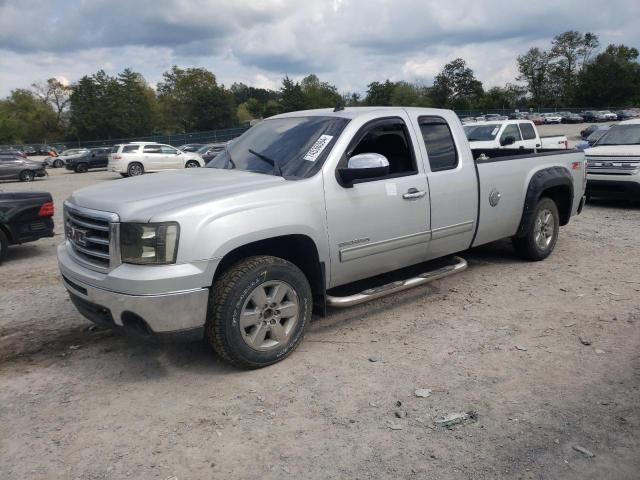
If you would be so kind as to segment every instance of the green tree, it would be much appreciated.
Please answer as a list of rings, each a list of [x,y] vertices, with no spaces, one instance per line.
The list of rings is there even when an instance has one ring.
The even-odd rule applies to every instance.
[[[22,89],[16,89],[4,100],[0,101],[0,143],[36,143],[55,140],[61,135],[57,127],[56,114],[49,104],[45,103],[30,90]]]
[[[311,74],[302,79],[300,84],[305,100],[306,108],[323,108],[334,107],[341,102],[341,96],[338,92],[336,87],[326,82],[321,82],[317,76],[313,74]]]
[[[517,57],[518,69],[520,74],[517,78],[517,80],[525,82],[528,90],[532,97],[533,104],[536,106],[542,106],[546,102],[550,95],[550,78],[549,80],[550,59],[549,55],[544,51],[536,47],[532,47],[525,54]]]
[[[367,94],[364,101],[365,104],[371,106],[388,106],[392,105],[392,96],[396,85],[388,79],[384,82],[380,82],[374,81],[369,84],[367,90]]]
[[[421,107],[430,107],[432,103],[427,89],[418,85],[403,81],[395,82],[390,102],[393,106]]]
[[[287,112],[307,109],[308,108],[303,90],[299,82],[295,82],[286,75],[282,82],[282,86],[279,92],[280,104],[282,112]]]
[[[475,78],[473,70],[468,67],[463,59],[458,58],[446,64],[441,72],[435,77],[433,86],[431,90],[431,96],[434,104],[440,107],[463,108],[469,108],[470,104],[479,99],[483,93],[483,87],[481,82]]]
[[[237,124],[236,109],[235,101],[232,92],[217,84],[215,74],[203,68],[192,68],[182,69],[174,65],[171,70],[163,73],[163,81],[159,82],[157,87],[160,110],[163,116],[165,128],[183,131],[206,130],[231,127]]]
[[[597,35],[589,32],[583,34],[577,31],[567,31],[556,36],[551,43],[552,47],[548,55],[553,62],[550,73],[558,78],[557,83],[559,85],[561,98],[565,105],[573,104],[577,79],[577,75],[581,67],[588,62],[590,55],[599,45],[599,41]]]
[[[45,83],[33,83],[31,86],[33,91],[41,100],[52,108],[56,114],[56,123],[58,130],[63,130],[67,125],[67,120],[66,115],[70,99],[71,87],[62,83],[55,78],[49,78]]]
[[[610,45],[583,69],[579,77],[579,92],[578,99],[585,104],[596,107],[621,106],[637,105],[640,101],[640,65],[638,61],[639,53],[637,49],[623,45]]]

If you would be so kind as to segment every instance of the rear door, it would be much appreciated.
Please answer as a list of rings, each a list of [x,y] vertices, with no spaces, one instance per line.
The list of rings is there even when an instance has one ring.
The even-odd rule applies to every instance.
[[[537,132],[533,124],[528,122],[520,122],[518,125],[520,129],[522,140],[523,147],[526,149],[532,149],[541,147],[540,141],[538,137]]]
[[[429,248],[429,258],[435,258],[467,249],[471,243],[476,226],[478,207],[478,182],[472,157],[462,126],[450,116],[426,115],[416,112],[413,121],[419,127],[422,140],[420,147],[427,171],[431,206],[431,242]]]
[[[0,156],[0,179],[9,179],[18,178],[23,166],[22,161],[14,156]]]

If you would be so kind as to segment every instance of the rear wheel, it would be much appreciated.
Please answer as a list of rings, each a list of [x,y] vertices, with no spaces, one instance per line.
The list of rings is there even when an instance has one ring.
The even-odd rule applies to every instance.
[[[539,261],[548,257],[552,252],[558,239],[559,231],[559,216],[556,204],[553,200],[547,197],[541,198],[536,206],[525,236],[513,240],[514,246],[519,256],[528,260]]]
[[[88,164],[84,163],[80,163],[76,166],[75,171],[78,173],[84,173],[88,171]]]
[[[63,165],[64,164],[62,160],[58,159],[57,159],[53,161],[53,167],[56,168],[61,168]]]
[[[194,160],[189,160],[191,161],[187,161],[185,165],[185,168],[196,168],[200,167],[200,166],[198,162]]]
[[[8,243],[9,245],[8,239],[3,231],[0,228],[0,262],[1,262],[6,258],[8,249]]]
[[[34,180],[35,176],[34,172],[30,170],[24,170],[20,175],[20,180],[23,182],[30,182]]]
[[[277,362],[287,357],[297,346],[303,337],[304,331],[311,317],[312,295],[308,281],[302,271],[295,265],[280,258],[269,256],[254,256],[238,262],[215,281],[210,294],[206,328],[207,340],[225,361],[242,368],[260,368]]]
[[[128,176],[139,176],[143,174],[144,170],[142,164],[136,162],[129,165],[127,172]]]

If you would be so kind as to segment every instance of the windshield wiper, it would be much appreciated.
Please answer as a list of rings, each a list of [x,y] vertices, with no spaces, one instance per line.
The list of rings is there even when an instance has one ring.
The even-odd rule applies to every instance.
[[[273,166],[274,172],[279,176],[283,176],[282,171],[277,161],[261,153],[259,153],[251,149],[248,149],[249,153],[253,154],[254,155]]]

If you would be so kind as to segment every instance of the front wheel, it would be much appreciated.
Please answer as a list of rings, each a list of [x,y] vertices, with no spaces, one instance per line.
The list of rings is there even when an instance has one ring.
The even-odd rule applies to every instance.
[[[53,167],[56,168],[61,168],[64,164],[62,160],[58,159],[57,159],[53,161]]]
[[[240,368],[257,368],[264,367],[284,359],[295,349],[300,342],[311,316],[312,304],[312,293],[308,281],[302,271],[295,265],[283,259],[270,256],[254,256],[238,262],[217,279],[211,289],[207,316],[206,335],[209,342],[222,359]]]
[[[200,166],[198,162],[194,160],[189,160],[191,161],[187,161],[185,165],[185,168],[196,168],[200,167]]]
[[[24,170],[20,175],[20,180],[23,182],[30,182],[34,180],[35,176],[34,172],[30,170]]]
[[[85,163],[81,163],[76,166],[75,171],[78,173],[84,173],[88,171],[88,165]]]
[[[513,240],[514,246],[519,256],[528,260],[537,261],[543,260],[549,256],[553,251],[557,241],[559,233],[559,216],[556,204],[552,199],[545,197],[540,199],[535,208],[533,216],[525,236]]]

